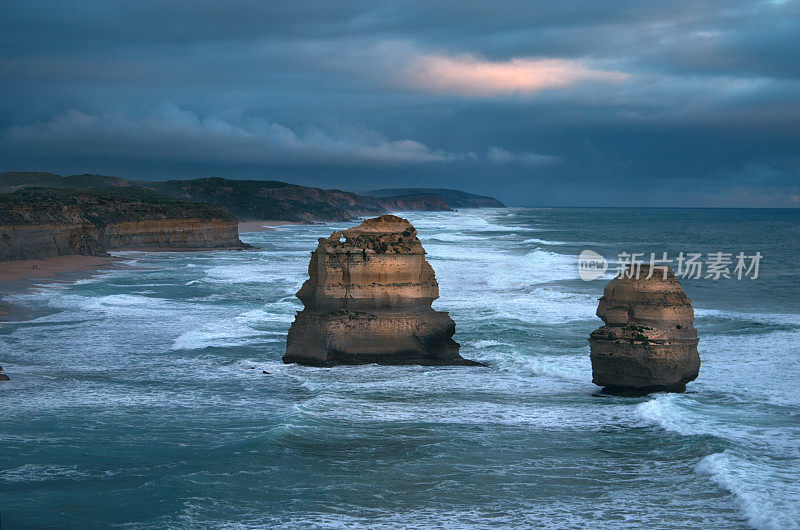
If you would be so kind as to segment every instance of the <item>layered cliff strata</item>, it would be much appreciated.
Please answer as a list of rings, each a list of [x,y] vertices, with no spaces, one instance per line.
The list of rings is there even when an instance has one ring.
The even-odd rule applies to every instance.
[[[505,207],[498,199],[447,189],[418,188],[375,190],[374,195],[364,195],[338,190],[327,190],[274,181],[228,179],[216,177],[189,180],[153,181],[136,182],[112,176],[86,174],[63,177],[55,174],[39,172],[0,172],[0,194],[31,188],[54,188],[78,190],[125,189],[134,193],[153,191],[183,200],[205,202],[218,205],[235,215],[240,221],[257,220],[280,220],[296,222],[318,222],[341,221],[395,211],[450,211],[454,208],[489,207]]]
[[[651,278],[649,265],[642,265],[638,276],[623,274],[608,282],[598,306],[597,314],[606,324],[590,334],[591,359],[594,383],[603,387],[606,393],[643,394],[659,391],[684,392],[687,383],[697,378],[700,366],[697,332],[693,325],[694,313],[690,302],[670,268],[664,278],[663,269],[654,270]]]
[[[104,255],[107,250],[118,248],[144,247],[181,248],[243,248],[247,246],[238,239],[238,222],[231,214],[216,206],[177,200],[159,196],[153,192],[136,190],[100,191],[81,191],[50,189],[30,189],[0,196],[0,261],[20,259],[40,259],[71,254],[92,255]]]
[[[459,356],[459,344],[453,340],[455,325],[448,313],[433,310],[431,304],[439,295],[437,281],[413,226],[407,220],[391,215],[384,215],[364,222],[357,227],[334,233],[329,238],[320,238],[318,247],[312,254],[308,270],[309,278],[297,293],[305,308],[297,314],[289,331],[284,362],[320,366],[369,363],[390,364],[457,365],[480,365]]]

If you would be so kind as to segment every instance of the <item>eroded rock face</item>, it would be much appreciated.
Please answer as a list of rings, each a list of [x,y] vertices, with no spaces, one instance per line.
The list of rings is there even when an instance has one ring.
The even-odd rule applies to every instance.
[[[95,191],[42,189],[38,190],[23,190],[3,196],[4,207],[0,208],[0,261],[23,259],[39,259],[67,255],[106,255],[106,250],[135,247],[190,248],[248,248],[238,238],[238,222],[229,212],[212,205],[166,199],[148,192],[130,196],[113,191]]]
[[[284,362],[321,366],[370,363],[390,364],[469,365],[480,364],[462,358],[458,353],[460,345],[453,340],[455,325],[448,313],[433,310],[430,305],[439,295],[437,281],[413,226],[407,220],[391,215],[385,215],[364,221],[359,227],[333,233],[329,238],[320,238],[318,247],[312,254],[309,266],[309,278],[297,293],[305,308],[297,314],[289,331]]]
[[[626,394],[644,394],[658,391],[683,392],[687,383],[697,378],[700,364],[697,333],[693,325],[694,314],[691,304],[671,269],[667,269],[667,277],[663,278],[663,270],[658,268],[649,279],[650,270],[648,265],[642,265],[638,279],[618,276],[609,282],[598,305],[597,314],[606,324],[590,334],[591,358],[594,384],[604,387],[604,392]]]

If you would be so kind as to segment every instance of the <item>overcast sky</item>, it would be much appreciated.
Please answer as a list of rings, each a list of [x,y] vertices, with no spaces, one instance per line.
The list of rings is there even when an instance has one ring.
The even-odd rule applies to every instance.
[[[139,0],[128,2],[5,0],[0,8],[0,170],[44,170],[62,174],[95,173],[143,179],[216,176],[274,179],[308,185],[357,190],[404,186],[450,187],[497,196],[512,205],[571,206],[800,206],[800,1],[497,1],[264,2]]]

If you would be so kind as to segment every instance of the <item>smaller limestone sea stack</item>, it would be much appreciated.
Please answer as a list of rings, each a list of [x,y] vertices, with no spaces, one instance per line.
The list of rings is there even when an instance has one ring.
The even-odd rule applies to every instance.
[[[641,395],[657,391],[684,392],[687,383],[697,378],[700,364],[697,333],[693,325],[694,314],[691,303],[671,269],[666,268],[666,278],[662,267],[655,268],[651,277],[649,265],[641,265],[638,276],[634,273],[629,278],[630,269],[608,282],[598,306],[597,314],[606,324],[590,334],[591,359],[594,383],[603,387],[606,393]]]
[[[334,233],[328,238],[320,238],[318,248],[312,252],[309,268],[309,278],[297,293],[305,308],[296,315],[287,337],[287,349],[283,362],[319,366],[372,363],[385,364],[457,365],[481,365],[459,356],[459,344],[453,340],[456,325],[447,312],[434,311],[430,305],[439,295],[437,281],[413,226],[405,219],[390,214],[363,221],[358,227]]]

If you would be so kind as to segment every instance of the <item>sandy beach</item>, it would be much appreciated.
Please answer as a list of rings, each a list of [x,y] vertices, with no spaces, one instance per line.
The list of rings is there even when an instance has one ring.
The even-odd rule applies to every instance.
[[[104,257],[77,255],[70,255],[42,259],[0,261],[0,320],[13,320],[19,317],[18,308],[1,299],[4,295],[25,290],[36,284],[51,282],[68,282],[90,277],[100,269],[116,266],[122,258],[118,256],[108,256]],[[238,248],[194,248],[172,247],[127,247],[113,250],[120,251],[168,252],[197,252],[213,250],[242,250]],[[263,225],[270,222],[274,227],[280,224],[292,224],[282,221],[256,221],[252,223],[261,229],[251,228],[250,232],[270,230],[274,229]]]
[[[25,260],[19,260],[0,262],[0,298],[4,295],[25,290],[38,283],[54,282],[61,281],[67,282],[89,277],[102,267],[114,265],[118,258],[74,255],[43,259]],[[17,318],[18,308],[0,299],[0,320],[13,320]]]
[[[76,255],[69,255],[44,259],[28,260],[19,260],[0,262],[0,289],[10,285],[15,286],[30,280],[50,279],[56,280],[65,275],[92,272],[101,267],[112,263],[116,258]]]
[[[256,232],[271,231],[277,226],[288,225],[305,224],[298,222],[267,220],[260,221],[251,221],[239,222],[238,229],[239,233]]]
[[[110,256],[102,257],[94,256],[70,255],[43,259],[17,260],[0,262],[0,321],[16,320],[21,317],[21,309],[1,299],[5,295],[26,290],[37,284],[52,282],[68,282],[90,277],[100,269],[114,266],[120,261],[120,257]],[[239,233],[270,231],[278,226],[301,223],[273,220],[248,221],[239,223]],[[121,251],[186,252],[216,250],[242,250],[237,248],[210,248],[131,247],[114,250]]]

